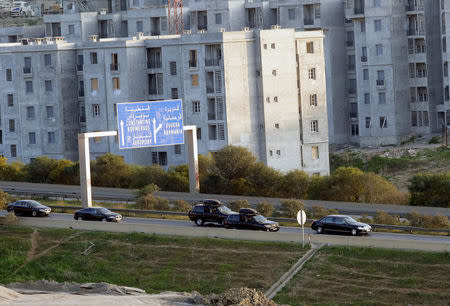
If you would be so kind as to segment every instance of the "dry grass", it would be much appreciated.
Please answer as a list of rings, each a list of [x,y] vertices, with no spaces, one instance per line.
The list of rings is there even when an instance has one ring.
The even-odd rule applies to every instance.
[[[411,252],[368,248],[354,248],[330,247],[320,250],[315,256],[305,267],[274,300],[279,303],[294,305],[311,304],[315,303],[324,304],[372,304],[383,305],[402,304],[400,305],[413,304],[447,305],[450,300],[450,257],[448,253]]]

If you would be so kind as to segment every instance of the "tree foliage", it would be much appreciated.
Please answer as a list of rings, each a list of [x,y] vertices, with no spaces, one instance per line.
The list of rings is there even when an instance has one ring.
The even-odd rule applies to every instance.
[[[221,176],[228,180],[247,177],[251,168],[256,160],[255,156],[249,151],[245,148],[240,146],[235,146],[229,145],[224,147],[220,150],[216,152],[213,156],[216,174]]]
[[[91,164],[92,170],[92,177],[93,185],[101,187],[124,188],[128,188],[130,185],[131,173],[132,173],[130,165],[126,164],[122,156],[116,155],[111,153],[107,153],[101,156],[100,156]]]
[[[410,205],[419,206],[429,206],[450,207],[450,172],[442,174],[418,174],[412,177],[409,181],[410,184],[408,188],[410,192]]]

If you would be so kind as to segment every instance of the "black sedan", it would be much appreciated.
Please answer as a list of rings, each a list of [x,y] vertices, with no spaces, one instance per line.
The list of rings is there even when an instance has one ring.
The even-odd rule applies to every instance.
[[[232,228],[241,229],[259,230],[266,231],[271,231],[275,232],[279,230],[279,224],[276,222],[268,220],[265,217],[258,213],[248,213],[249,209],[241,209],[239,214],[235,214],[229,215],[227,219],[224,222],[224,226],[228,229]],[[251,211],[255,212],[254,210]]]
[[[340,233],[349,233],[354,236],[361,234],[367,234],[372,231],[371,226],[365,223],[361,223],[349,216],[343,215],[330,215],[322,218],[316,221],[313,221],[311,225],[312,229],[317,231],[317,233],[331,232]]]
[[[7,209],[8,212],[11,212],[17,215],[30,215],[34,217],[39,216],[47,216],[51,213],[51,208],[43,205],[40,203],[36,201],[32,200],[21,200],[8,204]]]
[[[119,222],[122,220],[122,216],[120,214],[112,212],[109,210],[105,208],[101,207],[88,207],[77,211],[74,214],[74,219],[77,220],[91,220],[95,221],[114,222]]]

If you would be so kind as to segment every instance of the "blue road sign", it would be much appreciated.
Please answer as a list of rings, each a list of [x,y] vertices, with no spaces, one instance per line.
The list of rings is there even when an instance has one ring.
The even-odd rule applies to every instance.
[[[117,103],[117,109],[119,144],[119,149],[139,148],[180,144],[184,144],[183,117],[182,102],[180,98],[176,100],[172,100],[145,102],[137,102]]]

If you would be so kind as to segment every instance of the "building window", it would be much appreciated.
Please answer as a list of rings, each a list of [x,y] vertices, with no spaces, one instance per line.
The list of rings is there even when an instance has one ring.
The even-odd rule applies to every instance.
[[[306,46],[307,53],[314,53],[314,43],[312,42],[308,42],[307,41]]]
[[[266,49],[267,49],[267,44],[263,44],[263,48]]]
[[[33,93],[33,86],[32,81],[27,81],[25,82],[26,88],[26,93]]]
[[[120,79],[118,77],[114,77],[113,79],[112,77],[112,82],[113,90],[120,90]]]
[[[17,148],[15,144],[12,144],[10,147],[11,157],[15,157],[13,158],[17,157]]]
[[[166,166],[167,164],[167,152],[152,152],[152,162],[153,164],[157,164],[161,166]]]
[[[374,21],[374,30],[375,32],[379,32],[383,30],[382,29],[381,20],[379,19],[375,20]]]
[[[202,135],[201,132],[201,128],[197,128],[196,130],[197,134],[197,140],[201,140]]]
[[[51,54],[45,54],[44,57],[44,63],[46,67],[51,67]]]
[[[54,144],[55,142],[55,132],[48,132],[48,143],[50,144]]]
[[[423,120],[424,126],[429,126],[429,122],[428,111],[423,111]]]
[[[276,48],[275,43],[271,43],[271,48],[274,49]]]
[[[367,47],[365,46],[363,46],[362,49],[361,62],[367,62]]]
[[[272,70],[272,75],[275,76],[277,75],[277,71],[276,70]]]
[[[200,113],[200,101],[192,101],[192,109],[194,114],[196,113]]]
[[[222,14],[218,13],[216,13],[215,16],[215,24],[222,24]]]
[[[380,128],[387,128],[387,118],[385,117],[381,117],[379,118]]]
[[[319,132],[318,124],[318,120],[312,120],[310,124],[311,126],[311,132]]]
[[[54,118],[54,107],[52,106],[46,106],[46,110],[47,118]]]
[[[181,145],[176,145],[175,144],[174,149],[175,154],[181,154]]]
[[[91,81],[91,90],[92,92],[97,91],[98,91],[98,79],[96,78],[92,78]]]
[[[379,104],[386,104],[386,96],[384,92],[380,92],[379,94],[378,92],[378,100]]]
[[[377,78],[376,85],[379,86],[384,86],[385,84],[385,74],[384,70],[380,70],[378,71],[377,72]]]
[[[92,106],[93,112],[93,116],[95,117],[100,116],[100,108],[99,104],[93,104]]]
[[[194,87],[198,87],[199,85],[199,79],[198,74],[192,74],[191,77],[191,86]]]
[[[189,68],[197,68],[197,51],[195,50],[190,50],[189,53]]]
[[[29,142],[30,146],[32,144],[36,144],[36,133],[34,132],[30,132],[29,135]]]
[[[281,156],[281,150],[276,150],[276,154],[279,156]]]
[[[356,79],[349,79],[349,94],[355,95],[357,90],[356,85],[357,87],[357,84]]]
[[[119,69],[118,54],[116,53],[112,53],[111,56],[111,61],[110,70],[113,71],[118,71]]]
[[[30,120],[34,120],[35,118],[35,110],[34,106],[31,106],[27,107],[27,119]]]
[[[90,60],[91,64],[98,64],[97,52],[91,52],[90,55]]]
[[[295,20],[295,14],[296,16],[295,11],[297,9],[293,8],[289,8],[291,9],[288,9],[288,19],[291,20]]]
[[[312,146],[312,159],[319,159],[319,147],[317,146]]]
[[[376,47],[376,56],[380,56],[383,55],[383,45],[379,44],[377,44]]]
[[[369,80],[369,70],[367,69],[363,69],[363,80]]]
[[[364,104],[370,104],[370,93],[364,93]]]
[[[311,68],[309,69],[308,70],[308,78],[314,80],[316,79],[316,70],[315,68]]]
[[[362,21],[360,24],[360,31],[361,33],[365,32],[366,28],[365,21]]]
[[[365,117],[365,126],[366,128],[370,128],[371,126],[371,117]]]
[[[170,62],[170,74],[173,76],[177,75],[177,66],[176,62],[172,61],[174,62]]]
[[[352,123],[351,126],[351,135],[354,136],[358,136],[359,134],[359,124],[357,123]]]
[[[9,122],[9,131],[10,133],[14,133],[15,131],[15,121],[14,119],[10,119]]]
[[[52,90],[52,81],[50,80],[45,80],[45,91],[47,92],[51,92]]]
[[[411,124],[413,127],[417,126],[417,111],[412,111],[411,114]]]
[[[313,94],[311,95],[310,96],[310,106],[317,106],[317,94]]]
[[[12,81],[12,70],[8,68],[7,70],[6,68],[6,81]]]
[[[137,32],[143,32],[143,23],[142,21],[138,21],[137,20],[136,25]]]
[[[279,123],[275,123],[275,125],[274,125],[276,129],[279,129],[280,125],[279,127]]]
[[[7,102],[9,107],[13,107],[14,106],[14,102],[13,95],[12,93],[8,93],[7,96]]]
[[[149,87],[149,94],[152,95],[163,95],[163,75],[162,73],[158,73],[156,74],[150,74],[148,75]]]
[[[381,0],[373,0],[374,6],[375,7],[380,7],[381,6],[380,2],[381,4]]]
[[[210,124],[208,125],[209,131],[209,140],[225,140],[224,125],[223,123],[218,123],[220,124]]]
[[[174,99],[178,99],[178,88],[171,88],[171,98]]]
[[[349,31],[345,34],[347,35],[346,46],[349,47],[353,47],[354,43],[354,33],[353,31]]]
[[[68,35],[73,35],[75,34],[74,25],[72,24],[70,25],[68,25]]]

